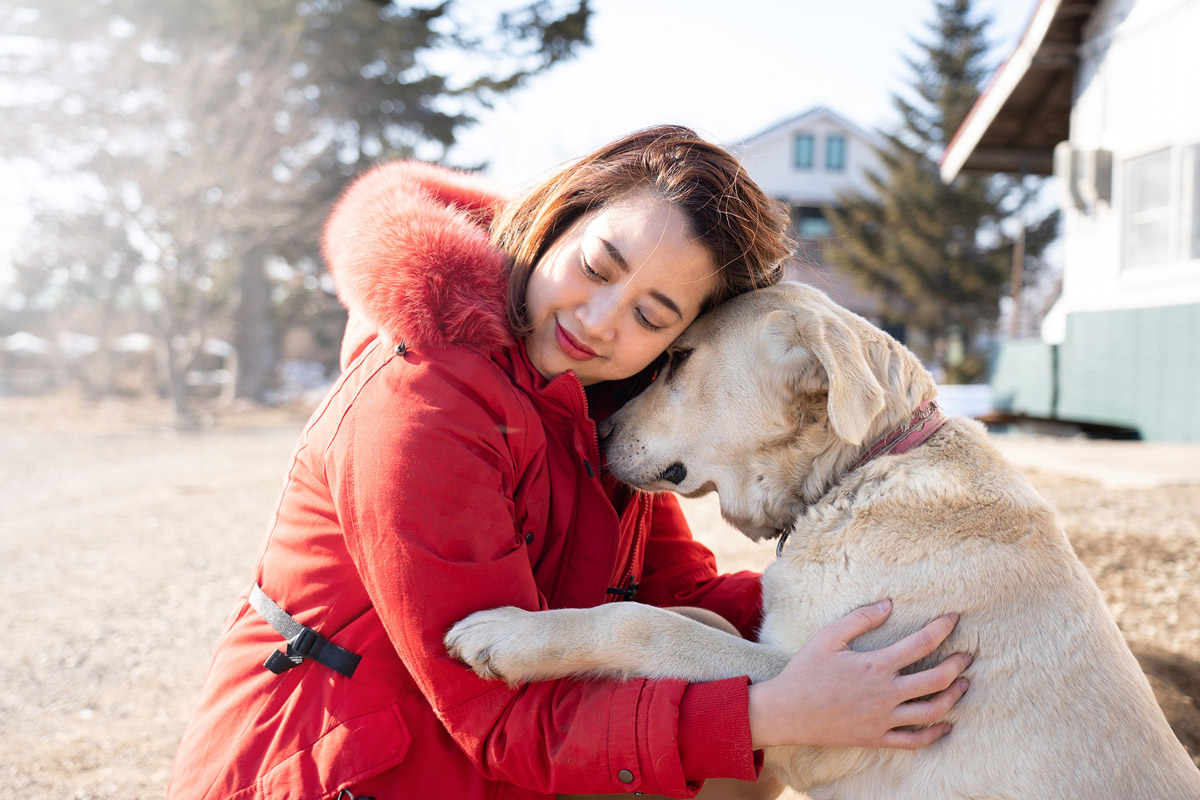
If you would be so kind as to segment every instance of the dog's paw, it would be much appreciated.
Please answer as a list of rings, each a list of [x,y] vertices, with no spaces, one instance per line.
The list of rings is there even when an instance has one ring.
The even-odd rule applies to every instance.
[[[474,613],[454,625],[445,636],[444,642],[449,653],[465,663],[479,676],[486,679],[499,679],[513,685],[526,682],[532,678],[522,669],[521,660],[516,654],[521,649],[519,641],[526,626],[522,624],[535,613],[512,607],[503,607]]]

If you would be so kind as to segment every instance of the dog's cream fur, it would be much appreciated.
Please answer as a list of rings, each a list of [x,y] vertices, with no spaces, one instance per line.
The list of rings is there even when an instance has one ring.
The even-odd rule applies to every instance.
[[[773,748],[766,759],[794,787],[820,798],[1154,798],[1200,798],[1200,774],[1168,727],[1145,678],[1048,505],[993,449],[979,423],[954,417],[926,443],[902,455],[884,455],[849,473],[862,451],[936,393],[932,380],[909,350],[806,285],[786,284],[734,299],[697,322],[677,341],[666,373],[608,422],[605,445],[612,472],[633,486],[695,495],[716,489],[725,519],[756,540],[795,526],[782,555],[763,575],[765,617],[758,643],[746,641],[675,614],[635,603],[533,613],[510,608],[475,613],[448,632],[447,647],[481,674],[515,683],[573,675],[678,677],[697,682],[747,674],[756,682],[771,678],[819,628],[857,607],[889,596],[895,609],[885,625],[855,640],[855,649],[877,649],[910,634],[944,612],[962,614],[954,634],[919,669],[959,650],[972,653],[971,689],[946,718],[956,725],[953,734],[918,751],[842,748]],[[672,464],[687,469],[677,486],[661,478]]]

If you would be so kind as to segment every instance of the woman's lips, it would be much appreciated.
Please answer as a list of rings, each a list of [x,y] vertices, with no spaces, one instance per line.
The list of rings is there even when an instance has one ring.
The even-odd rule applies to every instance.
[[[596,353],[581,344],[577,341],[560,325],[556,321],[555,332],[556,341],[561,350],[569,357],[577,361],[585,361],[596,357]]]

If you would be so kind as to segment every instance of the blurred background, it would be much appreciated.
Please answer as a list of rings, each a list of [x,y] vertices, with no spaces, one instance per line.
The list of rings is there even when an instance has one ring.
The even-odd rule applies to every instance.
[[[731,150],[770,195],[788,204],[800,250],[786,268],[906,342],[935,374],[947,409],[986,420],[997,444],[1058,508],[1069,536],[1147,672],[1178,736],[1200,760],[1200,753],[1200,218],[1200,0],[534,0],[403,3],[343,0],[0,0],[0,449],[0,584],[6,589],[6,646],[0,653],[0,795],[28,797],[159,797],[223,618],[242,589],[304,416],[334,379],[344,318],[318,254],[319,232],[332,202],[353,177],[381,160],[412,157],[480,171],[511,194],[605,141],[652,123],[681,123]],[[724,569],[763,568],[773,556],[725,528],[711,497],[684,509]]]
[[[403,4],[364,1],[222,0],[0,0],[0,396],[71,398],[85,404],[113,397],[162,399],[176,427],[201,427],[232,408],[292,403],[332,381],[344,318],[318,256],[317,238],[331,202],[353,176],[382,159],[415,157],[482,171],[512,194],[563,163],[625,132],[659,122],[683,123],[734,151],[767,192],[789,204],[800,249],[788,274],[815,284],[907,343],[933,371],[952,410],[1064,432],[1176,441],[1200,441],[1195,399],[1200,383],[1200,113],[1193,104],[1200,65],[1191,37],[1200,32],[1200,9],[1186,0],[1087,2],[885,0],[729,3],[553,0]]]

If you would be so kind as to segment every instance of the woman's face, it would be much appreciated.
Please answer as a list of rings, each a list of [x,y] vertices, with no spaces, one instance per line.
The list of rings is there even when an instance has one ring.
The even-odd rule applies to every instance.
[[[684,213],[649,190],[637,190],[621,197],[604,208],[581,217],[553,243],[531,272],[526,295],[527,313],[532,330],[526,341],[531,364],[547,379],[572,369],[584,385],[631,377],[653,362],[699,314],[703,302],[717,290],[717,270],[709,251],[693,237]]]

